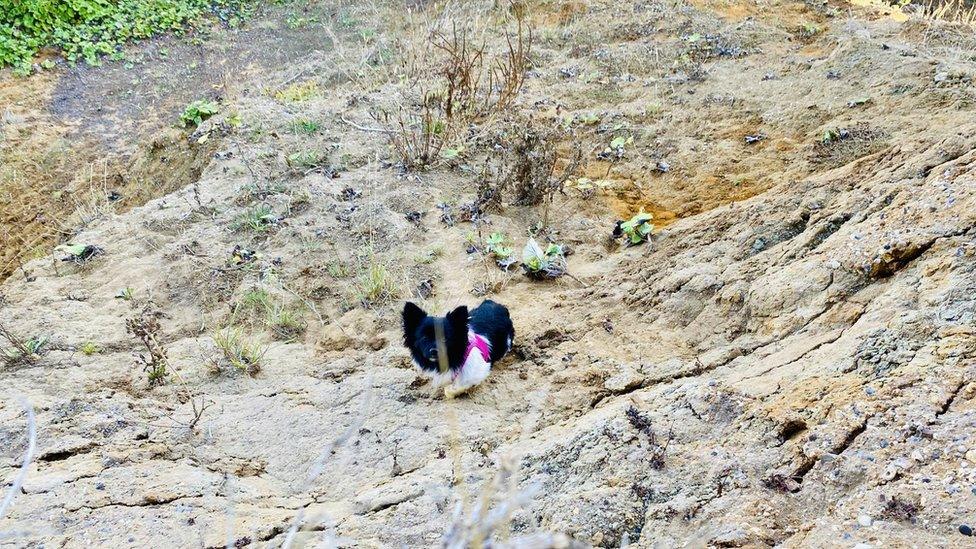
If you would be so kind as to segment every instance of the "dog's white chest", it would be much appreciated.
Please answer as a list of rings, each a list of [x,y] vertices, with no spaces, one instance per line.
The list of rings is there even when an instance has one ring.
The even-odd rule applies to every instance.
[[[469,351],[466,359],[458,372],[437,372],[430,375],[433,386],[438,387],[450,385],[450,391],[456,393],[462,392],[483,382],[491,372],[491,363],[483,355],[479,349],[474,348]],[[485,352],[490,352],[490,343],[484,342],[489,349]],[[469,337],[475,337],[472,332]]]
[[[457,390],[464,390],[479,384],[487,378],[491,369],[491,364],[483,358],[480,352],[476,350],[470,353],[459,374],[453,381],[453,384]]]

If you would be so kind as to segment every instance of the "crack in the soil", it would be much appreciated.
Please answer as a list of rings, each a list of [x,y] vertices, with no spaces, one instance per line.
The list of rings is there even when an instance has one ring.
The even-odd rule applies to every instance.
[[[948,412],[954,402],[960,393],[962,389],[966,384],[962,379],[956,385],[956,386],[951,392],[949,396],[943,404],[936,413],[935,416],[939,417],[943,415]]]
[[[87,510],[92,511],[112,507],[138,508],[147,507],[155,507],[170,504],[177,501],[185,499],[200,499],[202,496],[198,494],[196,495],[176,496],[169,498],[151,501],[143,501],[136,503],[112,502],[101,505],[91,506],[83,505],[71,511]]]
[[[874,415],[870,415],[865,417],[863,421],[850,430],[843,440],[838,444],[830,448],[829,453],[835,455],[840,455],[850,447],[860,435],[866,431],[869,421]],[[808,458],[802,461],[798,467],[794,470],[792,477],[797,483],[802,484],[805,477],[815,466],[822,458],[822,454],[817,456]]]

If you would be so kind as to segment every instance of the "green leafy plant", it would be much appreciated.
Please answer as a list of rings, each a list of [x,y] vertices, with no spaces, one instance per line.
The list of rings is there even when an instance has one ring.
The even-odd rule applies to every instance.
[[[812,37],[820,33],[822,29],[818,25],[808,22],[802,24],[800,31],[801,36],[808,38]]]
[[[641,211],[629,220],[622,222],[618,222],[617,229],[614,234],[625,238],[628,245],[637,245],[646,241],[653,232],[654,226],[649,222],[654,218],[651,214]]]
[[[25,340],[17,336],[4,325],[0,325],[0,336],[8,342],[11,347],[3,349],[3,357],[8,364],[15,364],[21,362],[33,363],[38,360],[48,342],[47,338],[43,336],[34,336]]]
[[[171,31],[184,31],[203,22],[204,18],[211,14],[230,25],[249,14],[249,0],[6,0],[0,3],[0,68],[11,65],[18,74],[27,75],[31,70],[34,56],[42,47],[56,50],[71,63],[83,61],[91,65],[99,65],[104,55],[116,60],[124,58],[123,44]],[[54,67],[53,63],[44,62],[40,65],[45,68]]]
[[[212,101],[204,99],[192,102],[188,105],[180,116],[180,121],[183,127],[198,126],[203,122],[219,112],[219,105]]]
[[[68,257],[64,258],[64,261],[70,261],[76,263],[82,263],[104,252],[104,250],[98,246],[82,244],[69,244],[71,243],[60,246],[60,249],[68,253]]]
[[[525,274],[531,278],[540,279],[553,279],[564,275],[567,271],[567,265],[562,246],[551,243],[543,250],[535,239],[530,238],[523,251],[522,258],[522,266]]]

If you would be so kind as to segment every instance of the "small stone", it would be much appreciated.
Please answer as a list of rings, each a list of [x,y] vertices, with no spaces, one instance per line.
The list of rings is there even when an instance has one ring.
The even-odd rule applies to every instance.
[[[973,535],[973,531],[971,527],[967,525],[963,524],[958,527],[959,532],[963,535],[966,536],[971,536]]]
[[[873,518],[868,515],[862,515],[864,514],[858,516],[857,520],[858,524],[862,527],[870,527],[873,523]]]
[[[976,449],[969,449],[965,454],[965,459],[971,463],[976,463]]]
[[[869,544],[865,543],[859,543],[855,545],[853,549],[873,549],[873,546]]]

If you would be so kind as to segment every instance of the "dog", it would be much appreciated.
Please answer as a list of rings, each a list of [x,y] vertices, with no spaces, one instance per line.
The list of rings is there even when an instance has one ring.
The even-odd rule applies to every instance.
[[[490,373],[492,364],[502,359],[511,349],[516,334],[507,308],[491,300],[486,300],[470,312],[466,306],[460,306],[451,311],[444,317],[432,317],[414,303],[408,302],[404,305],[402,316],[405,346],[409,349],[415,366],[430,378],[434,387],[448,386],[444,391],[450,396],[460,394],[484,381]],[[437,345],[437,324],[442,325],[443,339],[442,346]],[[446,361],[440,354],[446,352]]]

